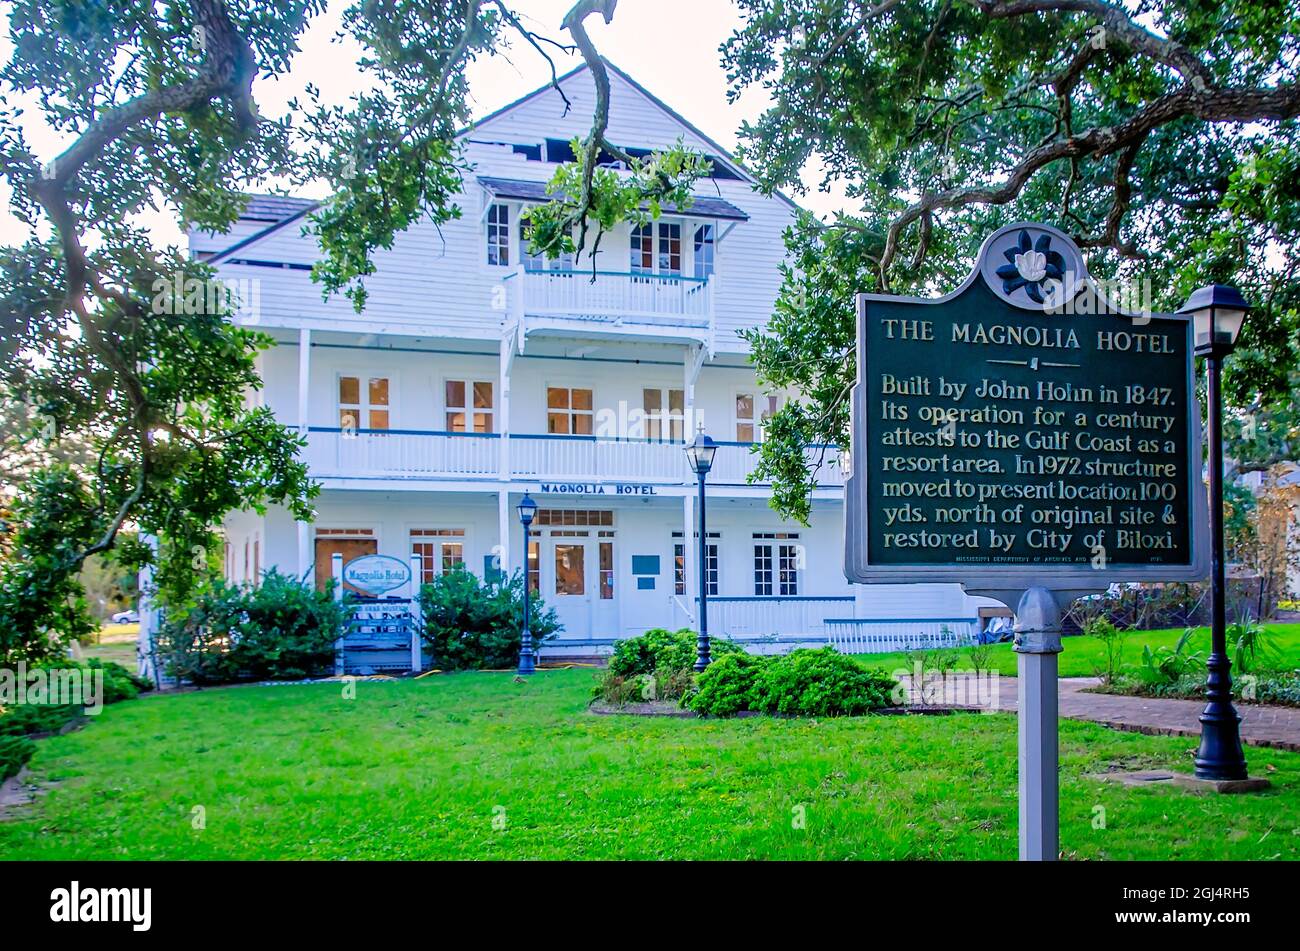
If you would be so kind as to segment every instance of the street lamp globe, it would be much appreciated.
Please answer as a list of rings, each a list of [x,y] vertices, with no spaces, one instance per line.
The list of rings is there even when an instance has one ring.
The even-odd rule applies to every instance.
[[[529,526],[533,520],[538,507],[536,502],[526,493],[522,500],[518,503],[517,508],[520,521],[525,527]]]
[[[710,471],[718,446],[713,440],[701,430],[692,442],[686,446],[685,450],[692,470],[697,476],[703,476]]]
[[[1195,337],[1195,352],[1199,355],[1225,355],[1234,349],[1250,305],[1235,287],[1215,284],[1202,287],[1193,292],[1177,313],[1190,315],[1193,321]]]

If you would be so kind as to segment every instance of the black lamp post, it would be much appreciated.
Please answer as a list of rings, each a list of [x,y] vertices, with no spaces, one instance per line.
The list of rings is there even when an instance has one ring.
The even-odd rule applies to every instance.
[[[523,528],[523,614],[520,651],[517,671],[518,675],[529,675],[535,672],[535,655],[530,627],[530,613],[531,591],[529,572],[529,530],[538,506],[526,493],[517,506],[518,515]]]
[[[699,631],[697,641],[697,658],[693,669],[698,672],[702,671],[711,663],[707,608],[707,561],[706,502],[705,483],[707,474],[711,468],[718,445],[705,434],[701,425],[693,442],[687,445],[685,449],[689,463],[698,480],[698,496],[699,510],[698,523]]]
[[[1195,760],[1195,776],[1209,780],[1238,780],[1247,778],[1247,767],[1239,732],[1239,716],[1231,701],[1230,661],[1226,651],[1226,589],[1223,511],[1223,461],[1221,371],[1223,358],[1232,351],[1250,306],[1235,287],[1211,284],[1194,292],[1178,313],[1191,315],[1194,326],[1196,355],[1206,358],[1207,378],[1207,424],[1211,554],[1211,621],[1212,643],[1207,665],[1207,704],[1199,718],[1202,728],[1200,744]]]

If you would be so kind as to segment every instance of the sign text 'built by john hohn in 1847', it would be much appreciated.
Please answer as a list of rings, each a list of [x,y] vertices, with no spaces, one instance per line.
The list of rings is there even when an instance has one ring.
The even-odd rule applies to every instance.
[[[959,291],[937,300],[860,295],[851,475],[846,490],[846,573],[851,581],[960,581],[978,589],[1038,584],[1061,588],[1094,588],[1111,580],[1191,580],[1203,577],[1206,506],[1201,472],[1200,421],[1192,384],[1191,323],[1180,316],[1119,313],[1086,274],[1079,251],[1063,233],[1044,225],[1017,224],[996,232],[983,246],[976,270]]]

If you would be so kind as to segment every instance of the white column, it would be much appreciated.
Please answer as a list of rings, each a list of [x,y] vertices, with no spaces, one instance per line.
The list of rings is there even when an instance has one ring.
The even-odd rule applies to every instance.
[[[499,454],[499,478],[504,481],[509,480],[511,474],[510,451],[510,438],[511,426],[510,415],[511,373],[514,351],[514,337],[508,336],[501,340],[499,356],[499,406],[497,412],[497,429],[500,441]]]
[[[1015,614],[1015,647],[1018,663],[1019,857],[1023,861],[1055,861],[1059,855],[1058,794],[1058,711],[1057,654],[1062,651],[1060,609],[1053,593],[1040,586],[1026,591],[1019,601]]]
[[[158,612],[151,593],[153,586],[153,569],[151,565],[146,565],[138,572],[138,589],[140,594],[137,608],[140,620],[137,641],[137,671],[139,675],[153,680],[156,686],[161,685],[161,673],[156,668],[153,636],[157,630],[159,622]],[[156,536],[141,533],[141,539],[153,552],[156,558],[159,548]]]
[[[298,377],[298,425],[300,433],[306,434],[309,424],[309,414],[311,331],[305,328],[299,330]]]
[[[421,609],[419,599],[422,575],[422,557],[414,552],[410,557],[411,579],[409,583],[409,591],[410,602],[409,609],[411,624],[411,668],[413,672],[420,672],[422,668]]]
[[[506,575],[510,575],[512,568],[512,562],[510,556],[510,540],[512,536],[512,524],[509,493],[505,488],[498,492],[498,526],[499,540],[497,549],[499,557],[499,569]],[[526,560],[526,550],[523,556],[523,569],[526,574],[527,569]]]
[[[693,542],[695,529],[694,496],[689,493],[683,497],[683,574],[685,589],[681,601],[693,625],[699,611],[695,605],[698,588],[695,572],[697,568],[695,562],[697,547]]]
[[[307,439],[309,428],[311,331],[305,328],[299,330],[298,375],[298,403],[297,412],[299,434]],[[311,574],[314,560],[311,548],[311,536],[310,523],[299,521],[297,525],[298,574],[304,584],[312,583]]]
[[[343,558],[341,553],[336,552],[331,554],[331,575],[334,582],[333,595],[336,601],[343,602]],[[337,677],[344,673],[344,639],[341,635],[335,646],[336,655],[335,662],[335,673]]]

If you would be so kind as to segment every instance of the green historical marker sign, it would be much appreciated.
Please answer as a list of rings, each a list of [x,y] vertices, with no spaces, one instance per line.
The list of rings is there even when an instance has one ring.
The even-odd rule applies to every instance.
[[[854,582],[956,581],[971,589],[1097,589],[1115,580],[1186,581],[1205,577],[1206,502],[1202,474],[1199,409],[1193,399],[1191,322],[1181,316],[1121,314],[1088,276],[1077,248],[1056,228],[1026,223],[1002,228],[984,244],[976,270],[959,290],[939,300],[860,295],[851,474],[846,487],[846,576]]]

